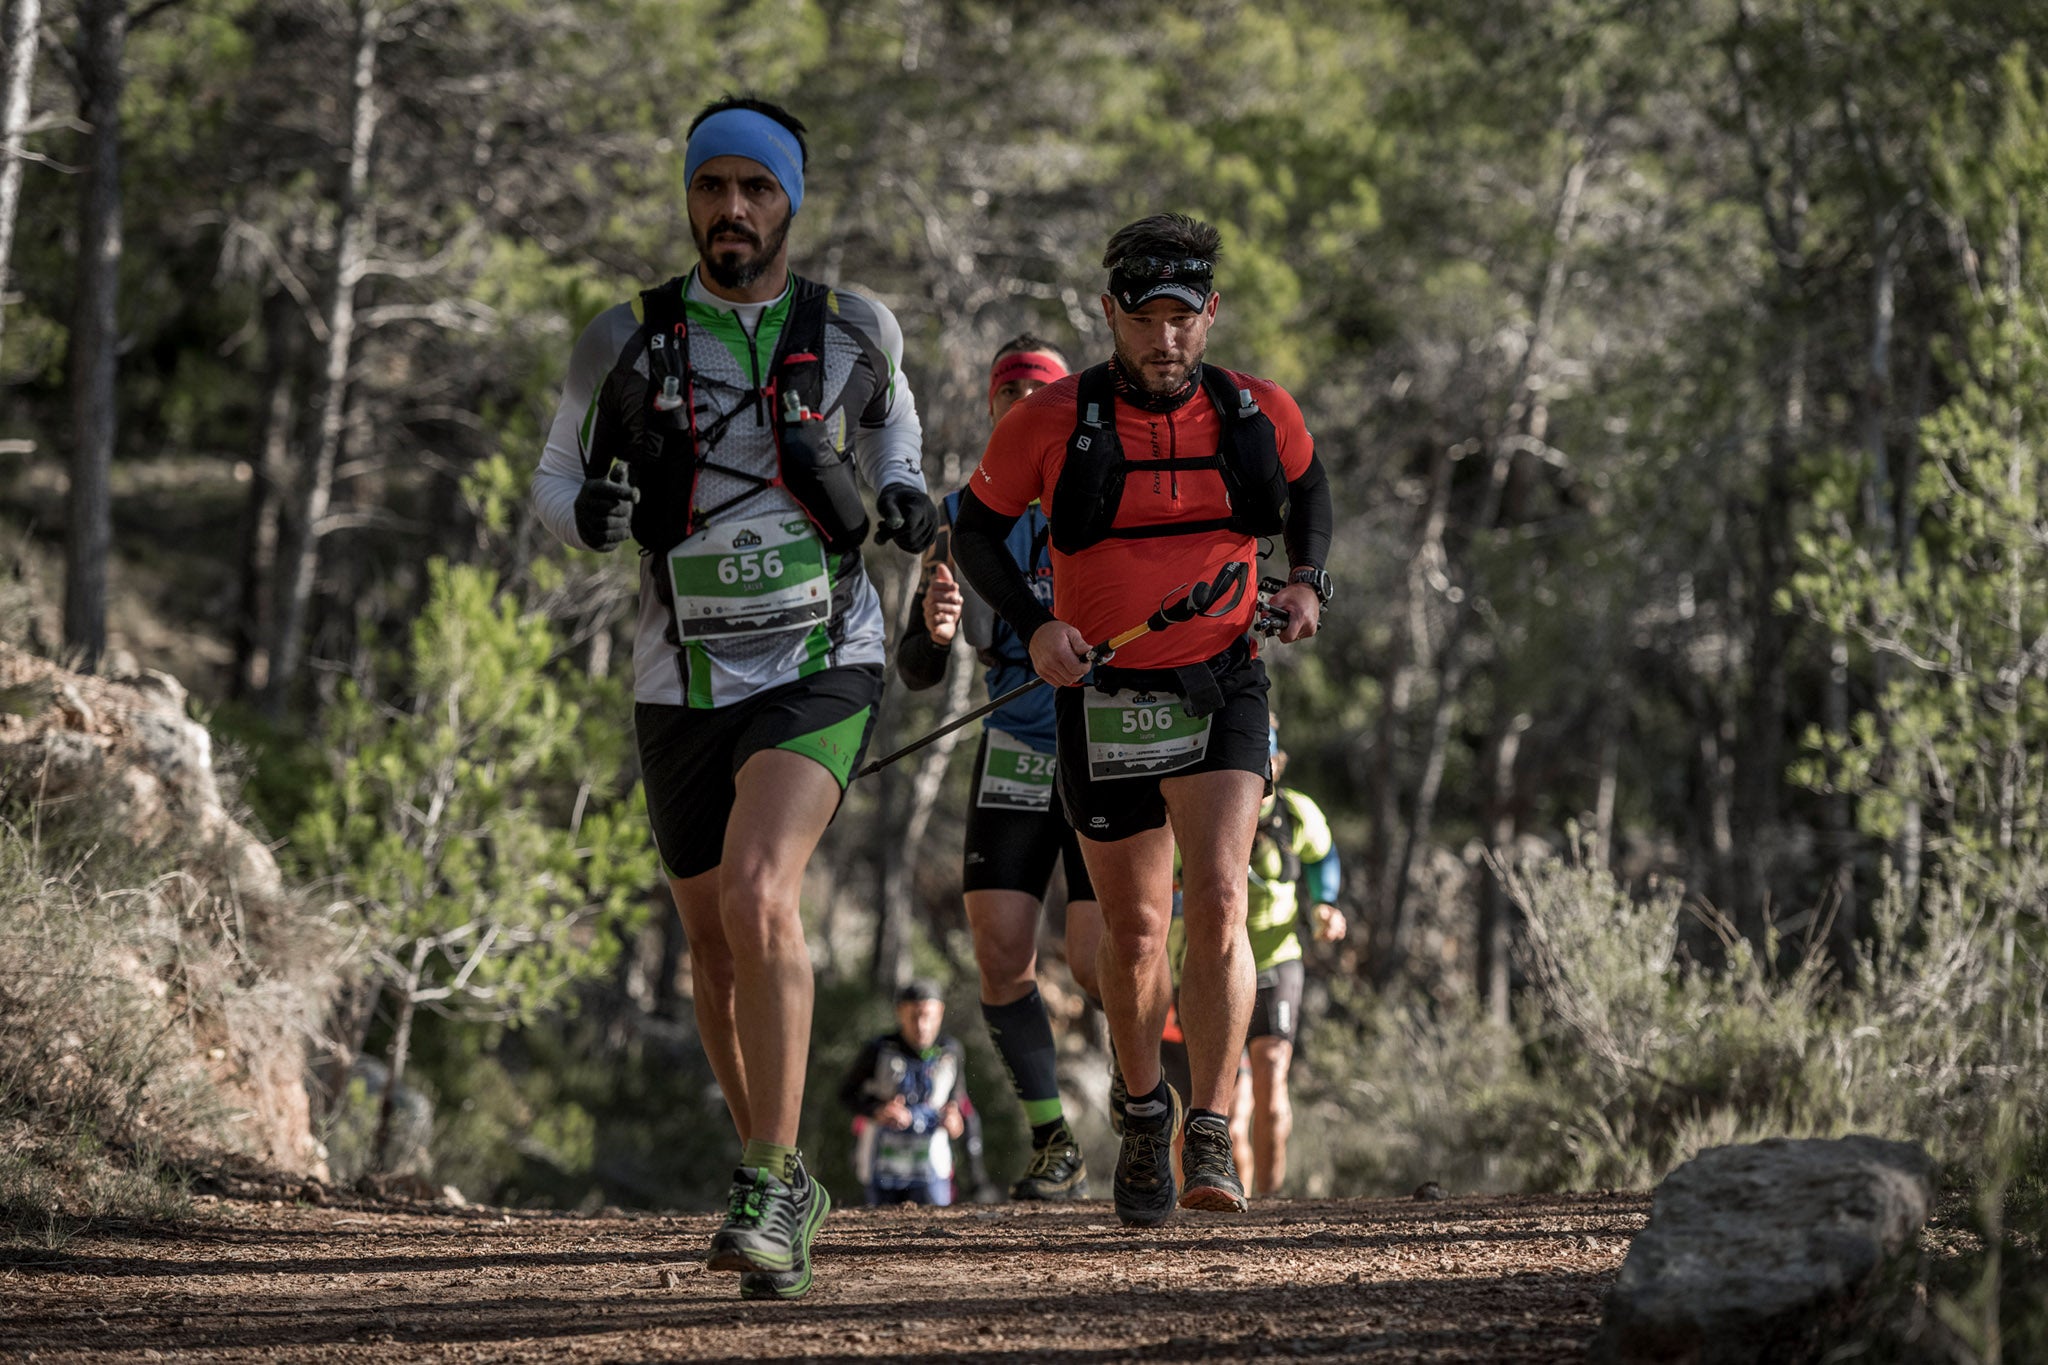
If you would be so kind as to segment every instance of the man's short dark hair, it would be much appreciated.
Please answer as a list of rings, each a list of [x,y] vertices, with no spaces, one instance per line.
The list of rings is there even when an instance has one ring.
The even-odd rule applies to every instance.
[[[687,128],[686,137],[695,133],[698,127],[713,115],[733,109],[748,110],[769,117],[789,131],[797,142],[804,169],[808,167],[808,151],[805,139],[806,125],[778,104],[752,96],[737,96],[729,94],[703,108],[693,119]]]
[[[992,362],[1011,354],[1044,352],[1058,357],[1063,364],[1067,364],[1067,356],[1061,348],[1029,332],[1023,332],[1003,343],[994,354]]]
[[[1152,256],[1215,260],[1221,241],[1220,232],[1213,226],[1185,214],[1163,213],[1138,220],[1118,230],[1110,239],[1102,261],[1103,266],[1113,269],[1125,257]]]
[[[913,1003],[931,1000],[944,1001],[943,991],[936,981],[928,978],[914,978],[907,982],[896,991],[896,1004]]]

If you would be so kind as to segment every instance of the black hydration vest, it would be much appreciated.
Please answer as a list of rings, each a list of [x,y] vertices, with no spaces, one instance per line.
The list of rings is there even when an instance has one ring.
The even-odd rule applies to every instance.
[[[831,291],[816,282],[793,276],[790,310],[760,389],[747,396],[751,404],[766,403],[777,451],[778,477],[767,479],[716,463],[711,451],[722,428],[699,432],[684,299],[687,275],[640,294],[649,370],[649,430],[661,435],[661,456],[629,466],[629,478],[642,494],[633,512],[633,536],[650,554],[663,555],[732,504],[778,482],[789,491],[814,526],[828,554],[844,555],[860,547],[870,529],[849,454],[833,447],[823,412],[825,338]],[[695,506],[696,486],[705,468],[749,482],[752,486],[716,508]]]
[[[1258,407],[1248,388],[1236,388],[1230,373],[1211,365],[1202,366],[1202,388],[1219,413],[1222,431],[1217,452],[1205,457],[1129,461],[1123,455],[1115,421],[1115,380],[1109,362],[1082,371],[1077,387],[1077,424],[1069,440],[1064,464],[1055,488],[1052,544],[1064,554],[1073,554],[1110,538],[1143,538],[1204,533],[1224,529],[1252,536],[1275,536],[1283,530],[1288,491],[1272,421]],[[1222,476],[1231,515],[1147,526],[1117,526],[1127,475],[1132,468],[1168,472],[1210,470]]]
[[[1273,841],[1280,856],[1280,872],[1272,881],[1283,884],[1297,882],[1303,875],[1303,863],[1295,847],[1296,820],[1283,788],[1274,784],[1274,811],[1260,823],[1258,834]]]

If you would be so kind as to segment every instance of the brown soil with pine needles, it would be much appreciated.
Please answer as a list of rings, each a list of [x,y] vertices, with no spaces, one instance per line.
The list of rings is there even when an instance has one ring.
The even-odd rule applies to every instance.
[[[723,1362],[1049,1362],[1053,1365],[1236,1360],[1463,1362],[1580,1360],[1597,1326],[1602,1295],[1648,1212],[1642,1193],[1403,1200],[1259,1202],[1248,1215],[1179,1214],[1161,1230],[1123,1229],[1107,1203],[834,1211],[818,1242],[816,1287],[799,1303],[739,1301],[736,1276],[708,1274],[697,1261],[716,1216],[579,1216],[468,1208],[409,1211],[202,1198],[193,1221],[174,1229],[91,1229],[58,1246],[0,1250],[0,1355],[33,1360],[681,1360]]]

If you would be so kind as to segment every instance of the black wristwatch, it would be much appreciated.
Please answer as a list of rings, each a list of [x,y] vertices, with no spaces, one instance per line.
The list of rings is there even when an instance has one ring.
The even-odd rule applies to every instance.
[[[1327,606],[1333,594],[1333,584],[1330,576],[1323,568],[1310,566],[1302,566],[1292,569],[1288,580],[1290,584],[1307,584],[1316,593],[1320,606]]]

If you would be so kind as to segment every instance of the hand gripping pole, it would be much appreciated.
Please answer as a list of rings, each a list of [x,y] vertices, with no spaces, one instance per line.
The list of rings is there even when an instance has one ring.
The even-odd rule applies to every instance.
[[[1249,565],[1238,560],[1225,565],[1212,580],[1193,584],[1182,596],[1161,606],[1147,620],[1090,649],[1085,657],[1090,665],[1108,662],[1117,650],[1150,633],[1198,617],[1219,617],[1229,614],[1242,600],[1249,575]],[[1035,677],[981,706],[959,716],[891,754],[870,762],[855,773],[853,781],[871,775],[966,725],[989,714],[1044,683],[1044,679]]]

